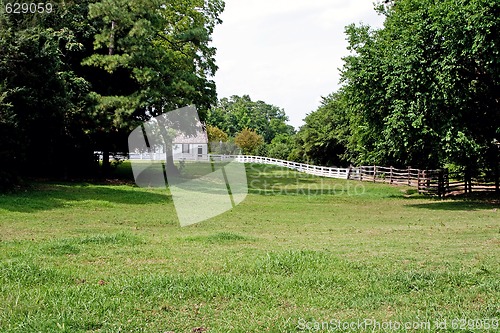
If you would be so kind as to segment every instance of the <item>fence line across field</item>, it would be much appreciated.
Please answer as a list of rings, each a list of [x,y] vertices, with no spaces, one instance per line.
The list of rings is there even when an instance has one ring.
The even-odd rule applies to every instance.
[[[287,168],[308,174],[317,176],[340,179],[377,182],[398,185],[403,185],[416,187],[419,193],[425,194],[436,195],[443,197],[447,194],[454,192],[491,191],[499,191],[498,179],[496,182],[489,182],[471,179],[465,175],[450,175],[446,169],[430,170],[417,169],[409,167],[405,169],[400,169],[392,167],[376,166],[363,166],[344,168],[319,166],[261,156],[243,155],[229,155],[205,154],[196,156],[198,160],[207,160],[218,161],[231,160],[243,163],[251,163],[273,165]],[[130,153],[129,158],[133,160],[146,160],[148,159],[159,160],[165,159],[165,154],[161,153]]]
[[[455,177],[462,179],[454,179],[450,180],[450,175],[446,169],[428,170],[417,169],[409,167],[405,169],[400,169],[392,167],[376,166],[364,166],[344,168],[318,166],[283,160],[266,157],[245,155],[211,155],[212,160],[217,160],[232,159],[242,163],[251,163],[266,164],[285,167],[309,174],[319,176],[333,178],[387,183],[390,184],[416,187],[419,193],[424,194],[436,195],[443,197],[452,192],[462,192],[469,193],[473,191],[500,191],[498,179],[494,182],[488,182],[471,179],[464,175]]]
[[[332,178],[343,179],[348,179],[364,181],[382,182],[394,184],[405,184],[409,186],[418,186],[419,175],[421,170],[409,168],[407,169],[399,169],[391,167],[371,166],[364,166],[344,168],[318,166],[307,164],[277,159],[267,157],[244,155],[211,155],[212,160],[217,160],[232,159],[242,163],[249,163],[266,164],[290,168],[291,169],[313,175]]]

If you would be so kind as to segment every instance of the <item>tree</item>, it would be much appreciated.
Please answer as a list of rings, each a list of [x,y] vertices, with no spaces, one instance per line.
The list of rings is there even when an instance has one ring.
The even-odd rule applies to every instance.
[[[227,142],[228,140],[228,135],[223,131],[217,127],[209,125],[208,124],[206,128],[209,142],[213,142],[217,143],[222,142]]]
[[[346,31],[352,54],[344,59],[342,78],[348,106],[351,111],[350,120],[351,138],[349,144],[353,160],[359,163],[406,165],[434,168],[450,163],[469,168],[480,166],[493,166],[493,140],[499,136],[500,112],[498,100],[500,60],[497,43],[500,19],[500,5],[499,1],[483,0],[468,1],[448,0],[437,2],[429,0],[400,0],[382,10],[387,17],[383,29],[375,31],[366,26],[347,26]]]
[[[283,110],[275,106],[266,103],[262,101],[252,101],[248,95],[241,96],[231,96],[231,98],[224,98],[219,101],[216,106],[209,110],[207,116],[207,124],[219,127],[229,135],[234,136],[246,128],[252,129],[262,136],[266,143],[270,143],[275,136],[281,134],[292,134],[295,132],[292,126],[286,124],[288,118]]]
[[[289,160],[292,152],[295,146],[295,141],[293,135],[280,134],[275,136],[271,142],[267,147],[265,156],[273,158],[285,160]]]
[[[257,149],[260,146],[264,143],[263,137],[250,129],[246,128],[236,135],[235,140],[236,145],[242,149],[243,154],[254,154]]]
[[[81,50],[82,45],[77,41],[74,32],[66,26],[62,27],[68,18],[53,20],[50,15],[0,15],[0,73],[3,96],[3,104],[0,110],[3,126],[8,127],[2,131],[10,136],[5,142],[16,143],[15,147],[3,151],[9,153],[5,164],[14,163],[17,174],[35,176],[65,176],[91,169],[92,157],[80,160],[88,142],[84,141],[86,127],[82,125],[85,112],[87,94],[89,87],[86,81],[77,75],[69,65],[68,59]]]
[[[102,0],[90,6],[90,17],[103,20],[104,25],[95,38],[96,53],[86,59],[84,63],[101,69],[110,74],[109,89],[96,95],[99,105],[99,114],[104,124],[102,136],[103,152],[109,151],[109,135],[123,129],[127,130],[150,117],[188,105],[195,104],[201,112],[209,108],[216,100],[215,84],[211,78],[217,69],[215,62],[215,49],[210,45],[211,35],[216,24],[220,23],[219,15],[225,6],[221,0],[189,0],[165,2],[154,0],[142,0],[133,2],[122,0]],[[172,139],[165,134],[168,166],[173,167],[171,148],[168,142]],[[122,74],[126,81],[112,80]]]
[[[343,93],[339,92],[331,95],[323,99],[321,105],[317,110],[306,116],[304,125],[302,126],[297,134],[297,138],[301,147],[300,154],[302,155],[302,159],[318,165],[339,165],[347,163],[347,151],[348,139],[350,135],[349,124],[349,113],[347,107],[347,102]]]
[[[230,139],[226,133],[220,129],[214,126],[208,125],[206,127],[210,150],[210,152],[220,154],[233,154],[235,146],[234,142],[230,142]]]
[[[12,105],[6,102],[9,92],[0,83],[0,161],[2,161],[0,165],[0,191],[3,191],[12,187],[17,181],[18,172],[20,165],[19,165],[21,145],[18,138],[18,130],[19,126],[12,111]]]

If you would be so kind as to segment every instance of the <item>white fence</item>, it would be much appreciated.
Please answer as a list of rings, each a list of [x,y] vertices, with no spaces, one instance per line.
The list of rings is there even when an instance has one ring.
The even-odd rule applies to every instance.
[[[149,153],[129,153],[127,157],[131,160],[157,160],[162,161],[160,160],[165,160],[165,153],[161,152],[153,152]],[[102,158],[102,156],[99,157]]]
[[[210,155],[213,161],[218,161],[228,159],[232,159],[242,163],[251,163],[272,165],[289,168],[301,172],[308,174],[325,177],[343,179],[348,179],[349,172],[349,168],[341,168],[325,167],[312,165],[277,159],[267,157],[243,155]]]
[[[272,165],[289,168],[301,172],[308,174],[325,177],[343,179],[348,179],[349,172],[349,168],[337,168],[318,166],[266,157],[245,155],[221,155],[212,154],[208,155],[200,155],[198,160],[207,160],[209,156],[211,160],[215,161],[234,160],[241,163],[251,163]],[[129,159],[134,160],[165,160],[165,153],[129,153]]]

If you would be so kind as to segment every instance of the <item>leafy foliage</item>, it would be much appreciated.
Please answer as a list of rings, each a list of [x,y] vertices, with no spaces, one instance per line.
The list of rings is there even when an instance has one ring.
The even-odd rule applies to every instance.
[[[261,154],[273,158],[285,160],[292,160],[293,156],[291,155],[293,150],[296,145],[294,140],[295,136],[294,135],[280,134],[275,136],[271,142],[271,143],[267,145],[265,154]]]
[[[209,142],[215,142],[215,143],[228,141],[228,135],[220,129],[219,128],[214,126],[208,125],[206,128]]]
[[[305,125],[301,127],[297,135],[298,144],[300,148],[296,153],[303,158],[300,159],[319,165],[337,165],[346,164],[347,140],[350,132],[349,127],[349,115],[344,93],[335,93],[323,99],[321,106],[314,112],[310,114],[304,119]]]
[[[155,0],[143,0],[131,2],[123,0],[117,1],[103,0],[90,6],[90,18],[102,19],[104,23],[95,38],[96,53],[84,60],[86,64],[100,68],[110,73],[125,71],[129,77],[137,86],[128,96],[136,101],[137,105],[152,114],[157,115],[164,112],[165,107],[169,110],[191,104],[207,108],[215,101],[215,84],[209,77],[213,76],[217,68],[214,60],[215,48],[210,46],[211,34],[216,24],[221,23],[218,17],[224,6],[223,2],[218,0],[206,1],[178,1],[165,3]],[[124,92],[118,91],[122,96]],[[107,95],[113,95],[112,91]]]
[[[408,165],[423,167],[440,167],[449,162],[471,168],[494,165],[495,148],[491,144],[498,135],[500,112],[498,95],[499,87],[500,56],[497,43],[500,19],[500,5],[499,1],[479,0],[466,2],[455,0],[437,2],[428,0],[401,0],[390,6],[378,8],[387,16],[383,29],[375,31],[364,25],[359,26],[351,25],[346,28],[351,55],[344,59],[345,64],[342,70],[343,92],[348,103],[350,125],[349,150],[351,160],[358,163]]]
[[[207,124],[215,126],[221,129],[230,136],[234,136],[246,128],[252,129],[262,136],[266,143],[270,143],[274,137],[280,134],[294,134],[294,129],[291,125],[287,125],[288,118],[283,110],[273,105],[268,104],[262,101],[252,101],[248,95],[241,96],[233,96],[230,98],[224,98],[219,101],[217,105],[208,111],[207,118]]]
[[[0,44],[0,76],[3,80],[2,84],[3,100],[0,117],[6,129],[2,131],[7,138],[2,142],[7,146],[5,150],[5,162],[1,168],[15,166],[17,173],[21,174],[55,176],[67,175],[71,170],[77,172],[87,169],[92,162],[92,154],[78,164],[82,169],[78,170],[75,164],[76,158],[84,156],[83,150],[88,147],[88,142],[85,138],[85,125],[86,97],[89,90],[88,82],[77,75],[69,64],[75,52],[80,52],[83,46],[75,41],[75,33],[66,27],[60,27],[71,19],[64,17],[58,22],[52,22],[43,17],[27,19],[24,15],[1,17]]]
[[[263,137],[255,132],[256,131],[246,128],[236,135],[235,140],[236,145],[242,149],[243,154],[254,154],[259,146],[261,146],[264,142]]]

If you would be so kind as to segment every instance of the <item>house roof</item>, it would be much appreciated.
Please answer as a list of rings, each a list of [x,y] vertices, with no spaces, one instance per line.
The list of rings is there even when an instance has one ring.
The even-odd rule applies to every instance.
[[[173,141],[174,144],[207,144],[208,142],[208,137],[206,132],[202,131],[197,131],[196,135],[192,135],[190,136],[183,134],[177,136]]]

